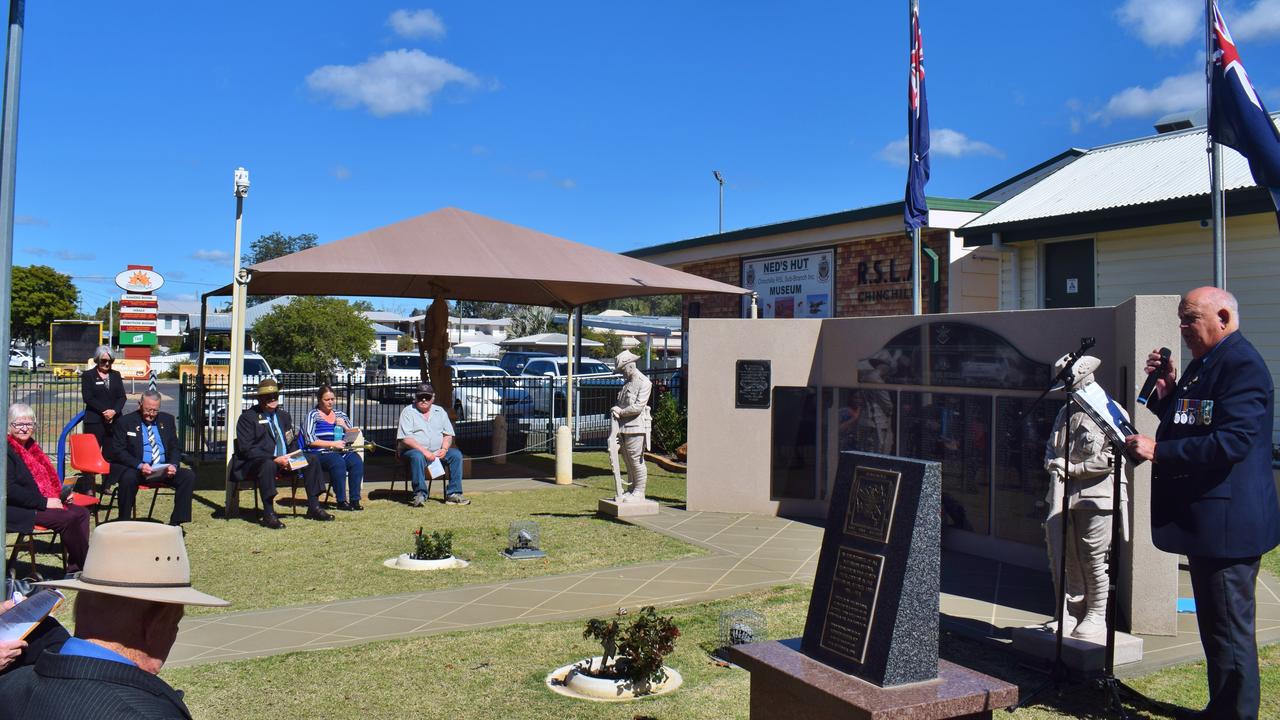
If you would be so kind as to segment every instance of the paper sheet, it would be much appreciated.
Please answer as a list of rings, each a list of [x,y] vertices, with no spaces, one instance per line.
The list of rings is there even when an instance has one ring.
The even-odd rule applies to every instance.
[[[427,467],[428,471],[432,479],[440,478],[445,474],[445,470],[439,458],[434,458]]]

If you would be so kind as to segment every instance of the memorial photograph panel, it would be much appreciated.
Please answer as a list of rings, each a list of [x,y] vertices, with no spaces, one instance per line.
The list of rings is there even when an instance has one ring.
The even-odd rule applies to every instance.
[[[898,454],[906,457],[939,461],[942,467],[942,526],[986,535],[990,534],[992,397],[986,396],[902,391],[900,395],[900,436]]]
[[[858,366],[858,383],[871,384],[922,385],[925,380],[923,344],[923,328],[918,326],[901,332],[874,354],[859,361]]]
[[[813,387],[774,387],[772,399],[771,499],[816,499],[818,451],[817,392]]]
[[[896,391],[840,388],[837,393],[838,410],[836,416],[838,424],[837,433],[839,451],[851,450],[894,455],[896,447]]]
[[[1049,365],[1031,360],[1025,356],[1004,337],[986,328],[962,323],[930,323],[929,368],[929,384],[936,386],[1039,390],[1047,387],[1051,376]]]
[[[1055,416],[1064,404],[1062,400],[1044,400],[1031,412],[1032,399],[1001,397],[996,400],[994,464],[995,522],[994,535],[999,538],[1031,545],[1044,546],[1044,531],[1042,527],[1046,512],[1045,497],[1049,484],[1048,475],[1044,469],[1045,446],[1050,434]]]

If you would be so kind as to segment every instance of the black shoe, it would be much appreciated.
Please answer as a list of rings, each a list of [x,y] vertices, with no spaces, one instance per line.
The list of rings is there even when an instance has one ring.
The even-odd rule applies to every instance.
[[[350,502],[350,510],[355,511],[361,511],[365,509],[358,501]]]
[[[336,505],[336,509],[340,511],[351,511],[354,509],[348,502],[344,501],[337,501]]]
[[[278,518],[275,514],[264,514],[261,519],[261,523],[265,528],[276,530],[285,528],[285,525]]]
[[[335,520],[333,516],[319,507],[308,509],[305,515],[305,518],[320,521],[330,521]]]

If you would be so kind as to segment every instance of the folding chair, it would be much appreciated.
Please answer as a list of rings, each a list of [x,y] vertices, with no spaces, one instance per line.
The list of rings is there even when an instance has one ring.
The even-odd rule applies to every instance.
[[[12,546],[13,550],[9,558],[10,567],[16,566],[18,556],[24,551],[29,555],[30,575],[39,576],[37,568],[37,551],[36,540],[37,536],[48,536],[47,543],[51,545],[56,544],[59,552],[64,573],[67,565],[67,554],[65,548],[61,543],[60,534],[55,530],[38,525],[34,525],[32,532],[16,532]]]
[[[83,473],[100,475],[104,478],[99,499],[93,499],[91,511],[94,515],[95,524],[109,521],[118,490],[118,485],[113,485],[108,496],[105,485],[111,469],[109,464],[103,457],[95,437],[89,434],[72,434],[68,440],[71,467]],[[174,494],[173,488],[163,485],[140,482],[137,488],[139,492],[150,490],[152,494],[147,519],[152,520],[158,496],[161,490],[167,490],[170,494]],[[90,497],[75,492],[71,502],[90,508]],[[105,508],[106,513],[104,518],[99,519],[97,511],[101,508]],[[100,503],[100,498],[105,495],[107,499],[105,503]]]
[[[412,479],[412,466],[407,457],[402,446],[398,442],[395,453],[397,468],[390,485],[389,491],[394,493],[398,483],[403,483],[405,492],[412,495],[413,490]],[[425,472],[426,494],[429,499],[434,479],[429,472]]]

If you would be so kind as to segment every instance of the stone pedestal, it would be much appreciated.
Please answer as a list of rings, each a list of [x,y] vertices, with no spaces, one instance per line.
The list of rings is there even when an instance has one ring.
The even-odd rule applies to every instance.
[[[1105,638],[1097,642],[1073,638],[1068,634],[1063,637],[1063,661],[1068,669],[1082,673],[1090,673],[1102,670],[1105,658]],[[1012,629],[1012,646],[1015,651],[1031,657],[1050,662],[1054,660],[1056,652],[1056,634],[1039,625]],[[1128,633],[1116,632],[1114,664],[1118,666],[1142,660],[1144,648],[1142,639]]]
[[[840,671],[800,653],[798,640],[733,646],[726,649],[728,659],[751,672],[750,720],[931,720],[945,718],[991,718],[994,711],[1017,703],[1017,686],[940,659],[937,679],[889,688],[882,688]]]
[[[598,514],[607,517],[624,518],[655,515],[660,513],[660,505],[655,501],[647,499],[641,500],[631,500],[620,502],[611,498],[598,500]]]

